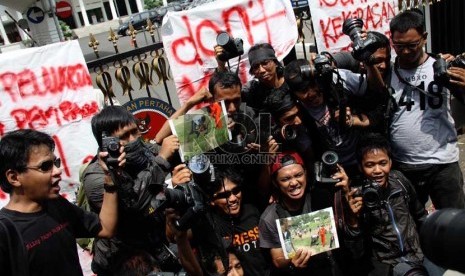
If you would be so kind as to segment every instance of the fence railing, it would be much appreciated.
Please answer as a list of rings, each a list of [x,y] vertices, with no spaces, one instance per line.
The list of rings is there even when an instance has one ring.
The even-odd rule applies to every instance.
[[[131,24],[129,27],[130,43],[134,46],[132,50],[119,53],[118,42],[118,36],[111,28],[108,40],[112,42],[115,53],[104,57],[100,57],[99,50],[99,41],[95,39],[94,35],[90,34],[90,39],[89,46],[93,49],[96,59],[87,62],[89,71],[96,73],[95,83],[103,93],[106,99],[113,105],[115,87],[122,91],[122,96],[128,96],[131,101],[134,100],[133,94],[135,90],[133,82],[130,80],[135,78],[139,85],[139,90],[145,90],[148,97],[152,97],[155,85],[163,84],[168,103],[173,106],[167,83],[169,79],[169,65],[164,54],[163,43],[157,42],[155,36],[157,36],[160,42],[158,30],[154,24],[148,19],[145,29],[151,36],[152,44],[139,47],[137,43],[136,37],[138,33]]]

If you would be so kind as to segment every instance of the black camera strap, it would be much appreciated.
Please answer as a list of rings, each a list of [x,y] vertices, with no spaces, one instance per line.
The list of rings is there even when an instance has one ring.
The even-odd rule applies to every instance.
[[[428,97],[434,98],[435,97],[428,92],[408,82],[400,75],[399,70],[398,57],[396,57],[394,65],[394,71],[396,75],[400,82],[406,85],[406,86],[403,90],[402,97],[400,98],[405,98],[408,106],[411,103],[412,93],[415,89],[416,90],[422,93]]]

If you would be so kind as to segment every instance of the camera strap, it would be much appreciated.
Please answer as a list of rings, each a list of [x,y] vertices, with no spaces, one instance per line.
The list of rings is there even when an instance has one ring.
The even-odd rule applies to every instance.
[[[396,57],[394,65],[394,71],[396,75],[400,82],[406,85],[407,86],[403,89],[402,98],[406,97],[405,98],[408,105],[411,101],[413,91],[416,90],[422,93],[428,97],[434,98],[435,97],[428,92],[406,81],[400,74],[398,68],[399,68],[398,61],[398,57]]]

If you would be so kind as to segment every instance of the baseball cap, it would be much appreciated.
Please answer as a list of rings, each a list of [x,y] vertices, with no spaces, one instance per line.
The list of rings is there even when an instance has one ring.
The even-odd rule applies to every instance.
[[[303,166],[303,161],[299,154],[297,152],[291,151],[286,151],[281,153],[280,153],[275,157],[274,161],[270,165],[270,171],[271,175],[275,174],[277,171],[286,166],[294,164],[299,164]]]

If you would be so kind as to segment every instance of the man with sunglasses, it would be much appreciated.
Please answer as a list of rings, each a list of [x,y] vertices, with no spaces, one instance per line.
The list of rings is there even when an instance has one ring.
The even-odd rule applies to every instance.
[[[394,97],[397,103],[398,107],[392,116],[390,128],[390,136],[393,148],[394,166],[408,177],[416,188],[419,199],[423,204],[427,202],[429,195],[436,208],[465,208],[465,196],[463,190],[463,176],[458,163],[459,157],[459,150],[457,144],[457,136],[450,108],[450,93],[454,92],[435,80],[433,66],[435,59],[423,51],[427,38],[422,13],[414,9],[399,14],[393,18],[390,24],[392,44],[397,56],[392,71],[392,76],[390,84],[394,91]]]
[[[215,226],[215,232],[222,239],[224,248],[231,246],[236,249],[242,255],[241,262],[245,275],[268,275],[268,268],[259,246],[259,240],[258,225],[260,214],[258,210],[252,205],[243,202],[243,194],[249,191],[242,191],[243,178],[238,171],[232,168],[217,169],[215,176],[216,181],[209,187],[207,192],[210,196],[211,218]]]
[[[72,204],[60,195],[61,165],[60,159],[54,155],[55,144],[52,138],[47,134],[33,130],[17,130],[7,134],[0,140],[0,188],[11,196],[8,203],[0,212],[0,271],[2,276],[43,275],[83,275],[76,248],[75,238],[94,237],[111,238],[115,232],[117,221],[117,198],[116,187],[110,177],[105,179],[106,190],[103,196],[102,208],[99,214],[87,212]],[[106,166],[102,160],[108,153],[99,154],[99,163],[103,170],[107,170]],[[124,153],[118,160],[118,165],[123,165]]]

